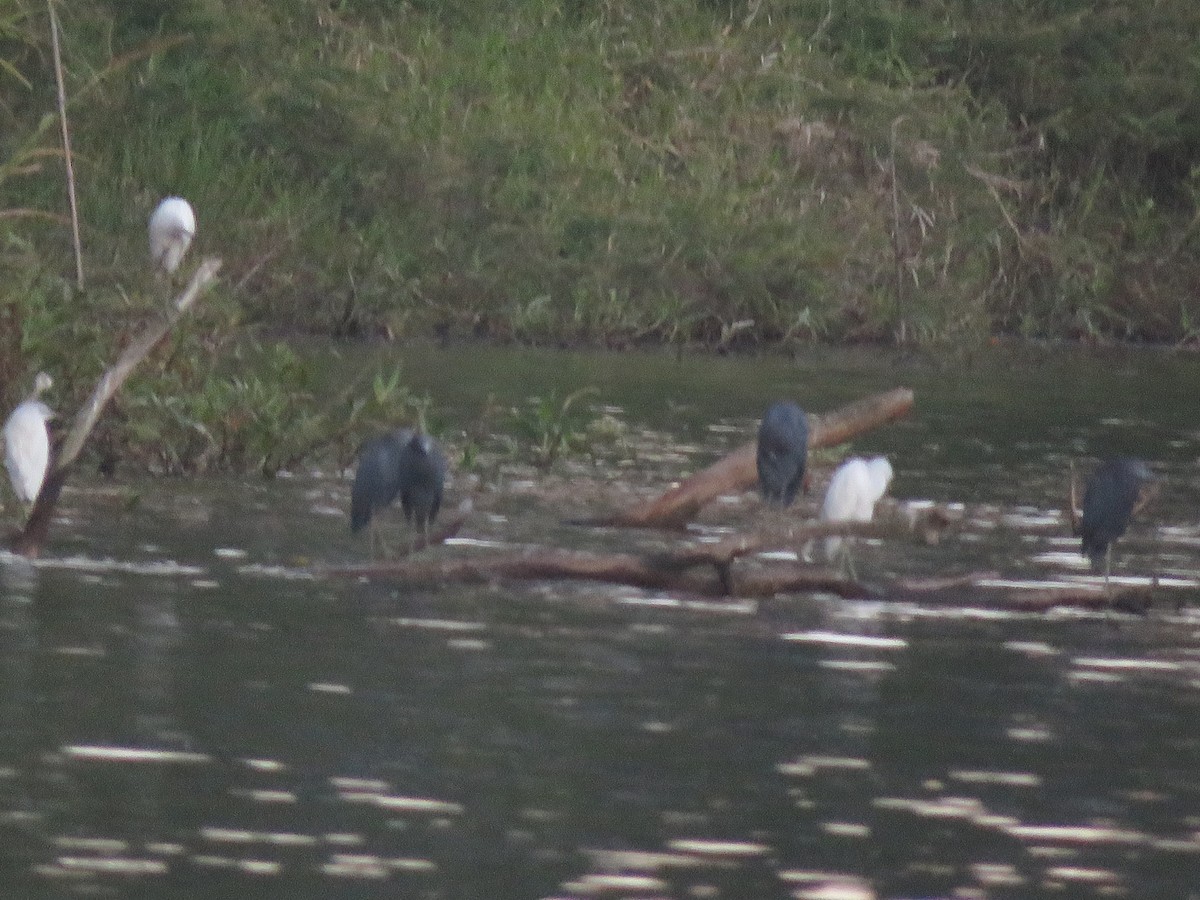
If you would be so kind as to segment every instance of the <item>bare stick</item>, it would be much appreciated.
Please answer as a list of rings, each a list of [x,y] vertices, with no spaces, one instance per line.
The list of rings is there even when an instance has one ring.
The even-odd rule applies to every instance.
[[[54,463],[44,482],[25,526],[12,540],[13,552],[36,558],[46,540],[51,517],[70,470],[106,406],[134,369],[169,332],[215,278],[221,264],[219,259],[206,259],[199,266],[188,285],[161,319],[150,324],[121,354],[117,360],[99,379],[90,398],[76,414],[71,429],[56,455]]]
[[[695,517],[703,506],[722,494],[744,490],[757,482],[756,445],[752,442],[739,448],[709,467],[691,476],[660,497],[631,509],[586,524],[629,527],[682,528]],[[858,434],[908,415],[914,404],[914,393],[905,387],[896,389],[867,398],[823,416],[809,415],[809,449],[813,449],[843,443]]]
[[[891,127],[890,160],[892,220],[891,239],[893,254],[897,312],[899,320],[897,342],[902,346],[907,343],[907,312],[903,266],[904,257],[901,239],[901,229],[899,203],[898,175],[896,165],[896,146],[897,130],[900,124],[905,120],[906,116],[900,116],[893,121]]]
[[[84,287],[84,274],[72,154],[70,144],[64,80],[59,37],[59,26],[53,0],[47,0],[52,34],[52,47],[57,86],[57,95],[67,180],[68,195],[71,215],[72,234],[76,267],[77,287],[81,291]]]

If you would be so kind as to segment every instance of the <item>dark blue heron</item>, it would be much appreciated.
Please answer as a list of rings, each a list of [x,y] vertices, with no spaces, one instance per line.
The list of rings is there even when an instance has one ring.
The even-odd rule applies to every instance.
[[[766,410],[758,430],[757,466],[760,488],[767,503],[786,507],[791,505],[802,483],[806,466],[808,447],[808,431],[806,415],[796,403],[789,401],[777,401]]]
[[[379,542],[376,529],[377,515],[399,496],[407,520],[419,528],[427,541],[429,525],[435,520],[440,505],[447,466],[445,457],[435,441],[427,435],[407,428],[400,428],[366,442],[361,450],[351,496],[351,530],[356,533],[366,526],[371,525],[373,550]]]
[[[419,529],[428,543],[429,527],[436,518],[440,507],[447,468],[447,461],[439,445],[429,435],[418,432],[412,436],[404,446],[400,460],[400,497],[406,520]]]
[[[1105,460],[1088,481],[1084,497],[1081,530],[1081,552],[1089,558],[1094,571],[1103,571],[1107,591],[1111,565],[1112,544],[1125,533],[1131,518],[1143,496],[1143,490],[1153,479],[1153,475],[1145,463],[1139,460],[1127,458]]]

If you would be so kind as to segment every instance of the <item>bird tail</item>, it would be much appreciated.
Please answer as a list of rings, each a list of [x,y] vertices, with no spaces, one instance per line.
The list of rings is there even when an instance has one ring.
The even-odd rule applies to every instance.
[[[352,498],[351,513],[351,520],[350,525],[352,533],[356,533],[363,529],[370,521],[372,512],[370,505],[365,503],[352,502],[357,498]]]

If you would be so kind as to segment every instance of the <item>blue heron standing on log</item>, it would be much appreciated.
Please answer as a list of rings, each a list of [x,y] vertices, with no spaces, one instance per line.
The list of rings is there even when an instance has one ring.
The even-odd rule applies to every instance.
[[[1088,480],[1084,496],[1081,530],[1081,552],[1089,557],[1094,571],[1103,571],[1105,590],[1108,590],[1113,543],[1125,533],[1132,516],[1143,500],[1145,489],[1153,480],[1153,474],[1143,461],[1129,458],[1116,458],[1105,461]]]
[[[436,518],[440,507],[447,468],[445,455],[435,440],[425,433],[407,428],[400,428],[370,440],[362,447],[351,495],[351,530],[355,533],[370,525],[372,550],[381,546],[378,530],[378,515],[399,496],[406,520],[419,530],[428,544],[430,526]]]
[[[801,408],[793,401],[776,401],[766,411],[759,426],[757,444],[757,470],[761,492],[768,504],[786,507],[791,505],[803,481],[808,454],[808,434],[807,417]]]

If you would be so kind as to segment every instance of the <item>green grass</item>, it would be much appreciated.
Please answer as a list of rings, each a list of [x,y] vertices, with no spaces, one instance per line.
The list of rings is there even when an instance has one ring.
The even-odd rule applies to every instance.
[[[161,195],[185,194],[199,211],[197,250],[226,261],[211,322],[217,347],[260,332],[411,338],[437,334],[518,342],[623,346],[650,342],[787,349],[814,340],[974,343],[994,333],[1095,339],[1178,340],[1193,337],[1200,242],[1200,84],[1188,35],[1200,19],[1187,0],[1146,1],[1093,17],[1088,4],[893,0],[760,2],[517,0],[492,4],[307,0],[59,2],[88,285],[82,299],[63,286],[71,264],[44,7],[29,0],[0,0],[0,275],[0,369],[14,377],[55,361],[79,369],[97,365],[108,343],[95,335],[160,303],[146,270],[144,223]]]

